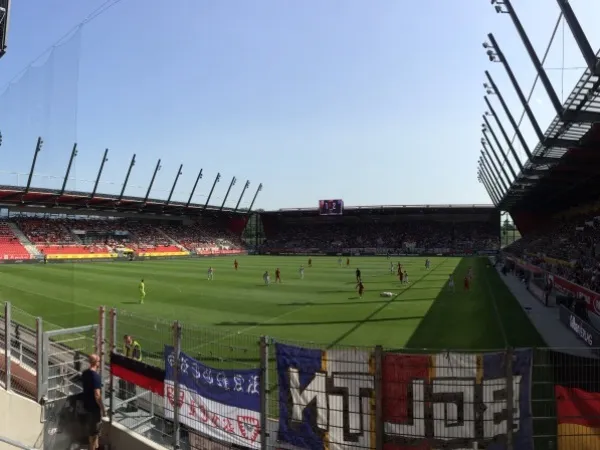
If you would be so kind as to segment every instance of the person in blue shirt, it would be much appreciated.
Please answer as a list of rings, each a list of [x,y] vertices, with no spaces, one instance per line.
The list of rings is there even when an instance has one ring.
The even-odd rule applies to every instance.
[[[89,368],[82,373],[82,378],[83,392],[82,394],[83,406],[86,413],[86,421],[89,446],[89,450],[97,450],[99,447],[99,438],[101,430],[102,418],[106,415],[101,392],[102,383],[100,374],[98,373],[99,369],[99,359],[98,355],[93,354],[89,356]]]

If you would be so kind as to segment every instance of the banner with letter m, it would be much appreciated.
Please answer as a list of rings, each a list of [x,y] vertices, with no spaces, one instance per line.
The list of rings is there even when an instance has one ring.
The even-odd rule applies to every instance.
[[[276,355],[279,386],[279,423],[278,440],[299,448],[337,450],[375,448],[374,364],[371,351],[352,349],[319,350],[290,346],[277,343],[276,348]]]

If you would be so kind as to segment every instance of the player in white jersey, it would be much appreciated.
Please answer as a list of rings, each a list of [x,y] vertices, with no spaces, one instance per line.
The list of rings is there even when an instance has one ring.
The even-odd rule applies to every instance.
[[[337,262],[338,262],[338,266],[341,267],[342,265],[342,258],[343,257],[339,256]]]
[[[303,279],[304,279],[304,268],[302,264],[299,269],[300,278]]]
[[[406,270],[404,272],[404,277],[403,282],[407,284],[409,283],[408,278],[408,274]]]
[[[427,270],[430,269],[430,261],[428,257],[425,262],[425,267]]]
[[[448,284],[448,290],[452,291],[450,292],[455,292],[455,286],[453,273],[449,275]]]
[[[391,260],[389,266],[390,274],[394,274],[394,264]]]
[[[269,286],[270,284],[270,276],[268,271],[265,271],[264,275],[263,273],[263,279],[266,286]]]
[[[207,274],[207,279],[211,281],[214,280],[214,270],[211,266],[210,268],[209,266]]]

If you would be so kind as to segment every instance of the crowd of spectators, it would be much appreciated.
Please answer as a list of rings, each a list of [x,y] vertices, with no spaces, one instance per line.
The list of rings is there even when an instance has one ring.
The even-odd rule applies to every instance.
[[[60,219],[18,218],[15,222],[28,240],[42,251],[46,251],[51,247],[70,248],[74,250],[88,249],[90,253],[98,252],[102,250],[111,251],[123,247],[138,251],[171,251],[192,250],[196,248],[221,248],[234,249],[243,248],[240,238],[218,224],[167,225],[153,224],[125,220],[99,219]]]
[[[585,214],[573,215],[550,223],[545,227],[518,240],[504,249],[508,253],[515,255],[554,274],[562,277],[581,285],[596,292],[600,292],[600,216],[598,210]]]
[[[499,227],[489,223],[473,222],[453,222],[409,221],[390,223],[371,222],[363,223],[349,223],[281,224],[267,236],[264,246],[270,248],[318,248],[324,250],[340,248],[388,248],[399,249],[403,248],[432,249],[450,248],[456,250],[484,250],[497,249],[499,245]]]

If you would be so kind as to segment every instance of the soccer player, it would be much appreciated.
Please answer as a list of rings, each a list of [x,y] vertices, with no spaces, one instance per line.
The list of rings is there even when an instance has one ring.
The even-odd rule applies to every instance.
[[[404,283],[408,284],[409,282],[408,278],[408,274],[406,270],[405,269],[403,276],[404,274]]]
[[[430,268],[430,261],[428,257],[425,262],[425,267],[428,271]]]
[[[275,283],[281,283],[282,281],[280,275],[280,270],[278,267],[275,272],[276,280],[275,278]]]
[[[208,268],[207,279],[211,281],[214,280],[214,270],[211,265],[211,267]]]
[[[234,268],[237,272],[238,268],[238,262],[236,258],[234,261]]]
[[[299,269],[300,278],[303,279],[304,279],[304,268],[302,264]]]
[[[139,284],[140,300],[140,304],[143,304],[146,295],[145,290],[145,286],[144,279],[141,279],[140,283]]]
[[[308,267],[312,267],[312,258],[309,258],[308,261]]]
[[[340,257],[342,256],[338,257],[338,266],[341,267],[342,265],[342,257]]]
[[[468,274],[466,275],[464,279],[464,289],[465,291],[469,291],[470,285],[470,279]]]
[[[359,284],[361,281],[361,272],[359,268],[357,268],[356,271],[356,279]]]
[[[391,260],[390,262],[389,269],[390,270],[390,274],[393,274],[394,272],[394,264]]]
[[[359,298],[362,298],[364,291],[364,286],[362,282],[363,281],[359,281],[356,286],[358,289]]]
[[[455,291],[454,275],[452,274],[449,275],[448,284],[448,289],[452,292],[454,293]]]
[[[270,276],[268,271],[265,271],[264,275],[263,273],[263,279],[266,286],[269,286],[270,284]]]
[[[346,265],[348,268],[350,264],[350,260],[348,257],[346,261]]]
[[[402,266],[399,264],[398,266],[397,273],[399,280],[402,284],[403,280],[404,274],[402,270]]]
[[[469,279],[469,281],[472,281],[473,277],[473,271],[472,267],[469,267],[468,269],[467,276]]]

